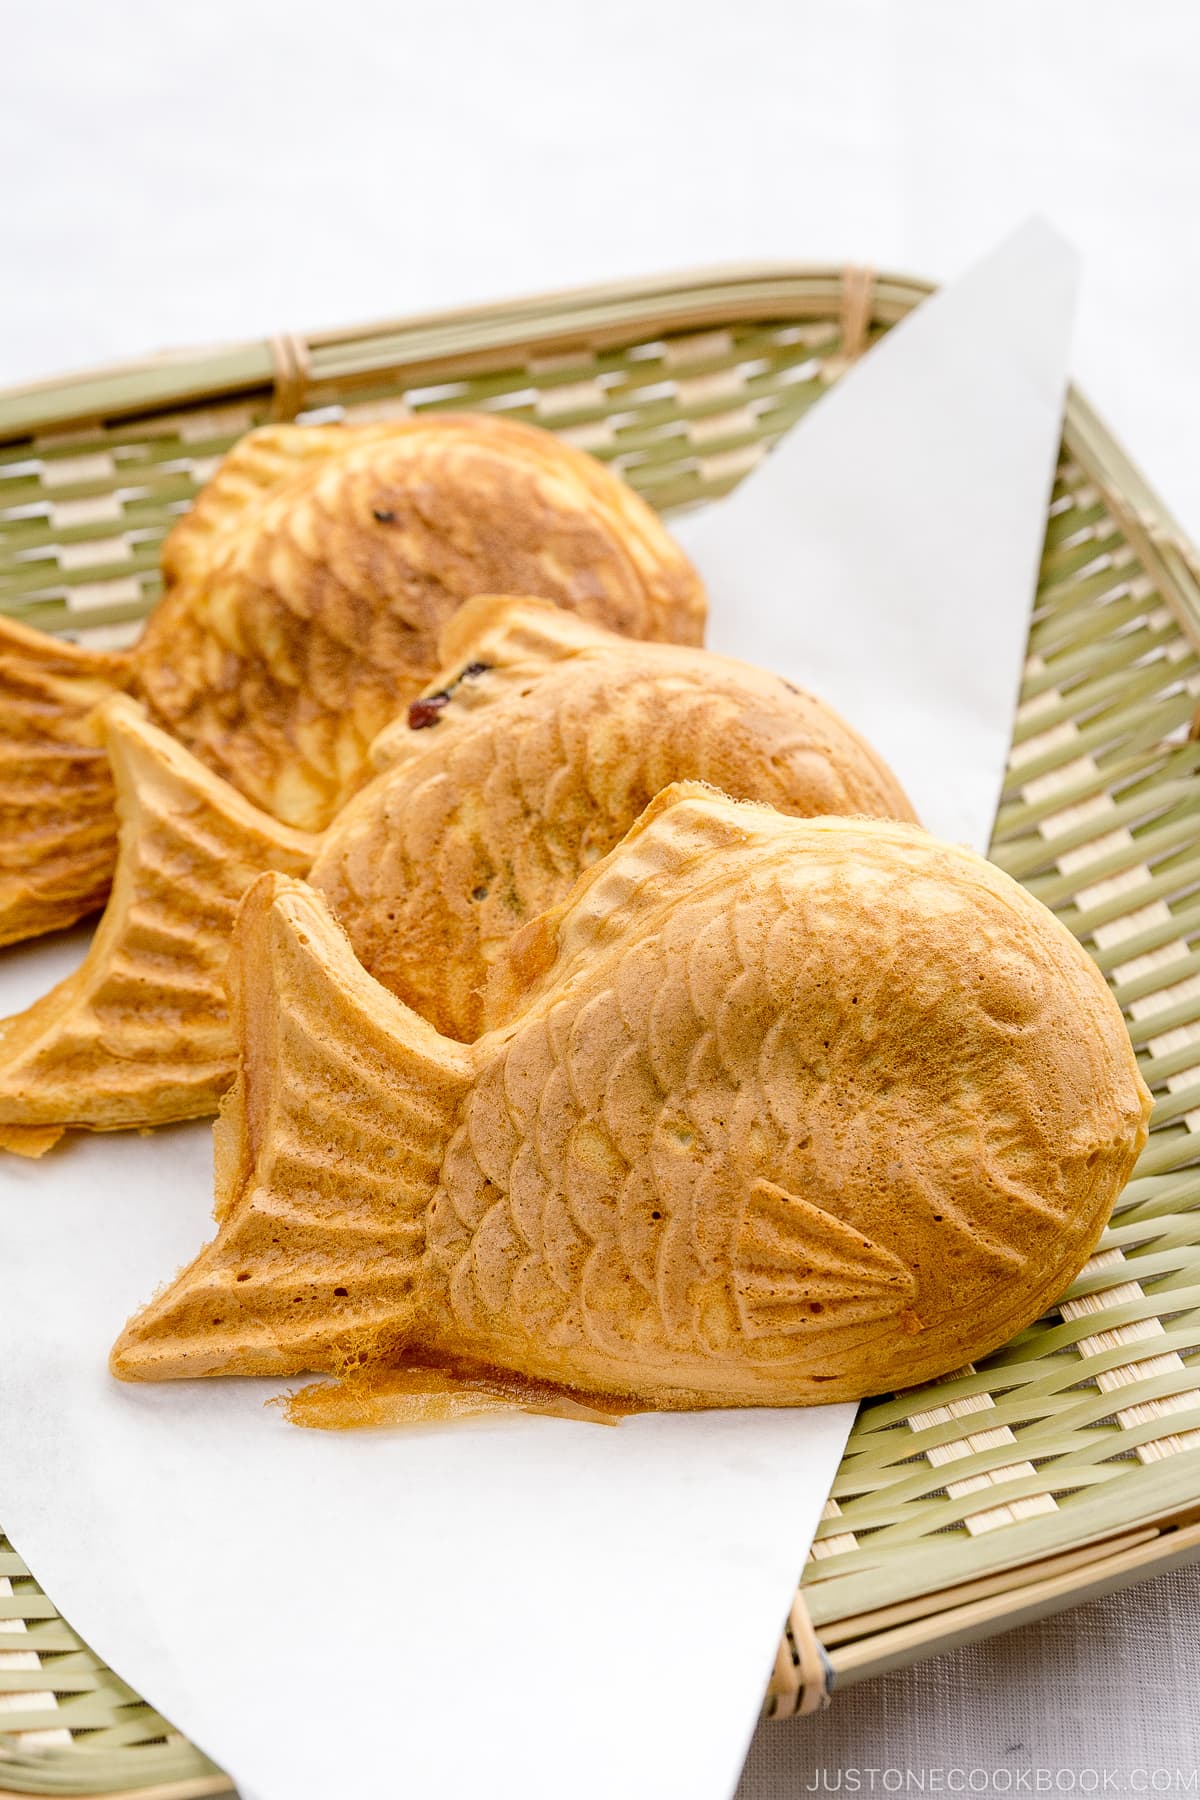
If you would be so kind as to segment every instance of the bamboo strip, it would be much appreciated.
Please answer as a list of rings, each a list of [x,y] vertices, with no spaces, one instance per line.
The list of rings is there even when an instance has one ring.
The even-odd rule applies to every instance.
[[[845,1686],[910,1662],[1043,1617],[1065,1605],[1101,1597],[1200,1556],[1200,1527],[1190,1526],[1131,1542],[1082,1564],[1027,1582],[1015,1588],[949,1608],[934,1616],[862,1637],[830,1654],[838,1683]]]
[[[851,1643],[977,1601],[1015,1592],[1068,1573],[1090,1569],[1105,1558],[1122,1556],[1131,1549],[1159,1541],[1163,1534],[1158,1527],[1149,1527],[1089,1546],[998,1573],[846,1619],[832,1621],[824,1627],[823,1640],[829,1650],[843,1643]]]
[[[42,1715],[56,1712],[58,1704],[54,1692],[43,1685],[23,1692],[9,1684],[19,1676],[33,1672],[43,1677],[41,1659],[37,1650],[22,1648],[0,1648],[0,1731],[10,1732],[23,1750],[42,1750],[72,1744],[71,1732],[66,1726],[44,1724]],[[0,1640],[26,1637],[28,1624],[23,1616],[0,1615]],[[10,1601],[15,1594],[9,1576],[0,1576],[0,1597]]]

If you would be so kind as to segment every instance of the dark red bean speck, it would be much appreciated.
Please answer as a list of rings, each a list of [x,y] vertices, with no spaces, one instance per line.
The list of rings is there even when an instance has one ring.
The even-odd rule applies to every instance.
[[[389,523],[394,522],[396,516],[393,510],[381,507],[376,507],[372,509],[375,520],[381,523]]]
[[[408,724],[411,729],[417,730],[433,726],[437,723],[442,711],[448,704],[450,697],[448,693],[444,692],[416,699],[409,705],[407,717]]]

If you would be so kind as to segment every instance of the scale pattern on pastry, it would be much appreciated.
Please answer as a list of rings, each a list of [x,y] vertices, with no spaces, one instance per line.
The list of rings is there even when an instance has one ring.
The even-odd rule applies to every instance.
[[[104,905],[116,850],[113,785],[103,745],[85,721],[100,700],[129,684],[134,670],[128,656],[82,648],[10,620],[0,619],[0,946],[70,925]]]
[[[694,570],[646,504],[612,472],[546,431],[491,416],[427,415],[383,426],[265,427],[243,439],[163,547],[166,589],[137,648],[138,689],[154,716],[211,767],[273,816],[304,830],[322,829],[361,778],[369,743],[436,668],[438,634],[458,604],[483,590],[536,593],[623,633],[698,644],[706,618],[703,591]]]
[[[234,1050],[223,977],[238,900],[250,883],[266,869],[302,874],[311,863],[316,841],[263,815],[147,719],[142,708],[127,696],[111,696],[96,712],[97,741],[106,741],[115,782],[121,841],[115,882],[97,932],[81,966],[26,1011],[0,1023],[0,1147],[38,1156],[70,1125],[104,1130],[211,1114],[233,1075]]]
[[[706,606],[700,578],[651,510],[617,475],[547,431],[489,415],[430,415],[375,426],[263,426],[241,440],[164,543],[165,589],[131,655],[106,657],[71,647],[22,627],[0,624],[0,804],[7,835],[0,851],[0,942],[51,930],[101,906],[112,875],[116,832],[107,767],[79,728],[83,714],[113,688],[132,691],[160,724],[253,803],[298,830],[321,830],[367,772],[367,746],[437,668],[437,633],[461,600],[484,590],[538,593],[618,631],[693,644],[702,640]]]
[[[521,925],[563,898],[580,872],[614,846],[654,796],[677,779],[701,779],[736,798],[761,800],[793,815],[842,814],[913,819],[907,796],[877,753],[827,706],[779,677],[703,650],[632,642],[537,600],[492,596],[468,601],[442,633],[442,670],[422,699],[377,741],[372,756],[384,769],[344,810],[328,831],[308,880],[324,895],[368,970],[451,1037],[470,1039],[482,1029],[486,972]]]
[[[127,1325],[111,1356],[125,1379],[320,1371],[341,1376],[350,1414],[404,1362],[445,1367],[450,1388],[473,1366],[652,1408],[845,1400],[928,1379],[998,1346],[1054,1300],[1086,1260],[1145,1139],[1150,1104],[1118,1009],[1097,969],[1051,913],[985,860],[900,823],[793,819],[686,784],[659,796],[617,848],[583,875],[565,904],[519,933],[494,978],[505,1023],[468,1047],[443,1037],[368,976],[313,889],[277,876],[260,879],[243,903],[232,962],[244,1066],[218,1126],[218,1232],[212,1244]]]
[[[322,839],[302,838],[299,863],[263,860],[263,849],[293,840],[163,732],[143,726],[136,760],[124,769],[127,809],[161,835],[172,785],[186,770],[188,799],[219,821],[230,859],[229,900],[264,866],[298,870],[324,845],[309,879],[325,895],[367,969],[450,1036],[478,1035],[487,969],[522,923],[563,897],[580,871],[619,839],[652,795],[678,777],[708,778],[740,797],[765,799],[794,814],[833,810],[911,816],[900,788],[873,752],[820,702],[772,676],[696,649],[631,643],[545,602],[486,598],[468,603],[447,630],[445,644],[458,674],[447,699],[417,700],[411,716],[428,712],[437,729],[412,730],[406,722],[378,744],[387,769]],[[0,1128],[0,1146],[25,1147],[17,1127],[62,1120],[69,1105],[73,1123],[138,1126],[194,1116],[234,1075],[235,1046],[204,1008],[180,1017],[172,995],[181,970],[164,986],[145,964],[136,1017],[93,1038],[86,1062],[72,1061],[69,1098],[54,1071],[81,997],[38,1003],[30,1029],[40,1047],[36,1066],[26,1057],[27,1034],[17,1019],[2,1027],[22,1049],[14,1065],[0,1036]],[[120,876],[87,964],[88,992],[131,963],[130,933],[142,916],[130,908],[130,882]],[[144,1041],[156,1010],[172,1023],[167,1045],[171,1079],[154,1085],[144,1056],[130,1056],[128,1030]],[[158,871],[164,884],[179,870],[179,892],[162,899],[177,911],[180,956],[185,950],[194,870],[182,852]],[[197,932],[200,979],[208,980],[218,914],[209,915]],[[151,854],[134,840],[129,823],[124,861]],[[233,846],[243,826],[249,837],[234,856]],[[222,1076],[215,1061],[223,1044],[227,1064]],[[196,1081],[183,1079],[190,1055]]]

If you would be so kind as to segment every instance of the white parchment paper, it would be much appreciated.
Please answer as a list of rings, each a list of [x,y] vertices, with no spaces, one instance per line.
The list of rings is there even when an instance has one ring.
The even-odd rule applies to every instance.
[[[263,1406],[280,1384],[234,1381],[123,1388],[106,1375],[106,1352],[124,1317],[210,1235],[210,1131],[196,1125],[140,1136],[79,1138],[32,1166],[8,1157],[0,1168],[0,1521],[71,1623],[109,1663],[232,1774],[247,1800],[327,1800],[349,1794],[536,1800],[721,1800],[734,1788],[786,1611],[852,1420],[852,1407],[635,1418],[613,1430],[539,1418],[500,1418],[419,1432],[305,1433]],[[1058,435],[1075,260],[1047,228],[1032,224],[920,311],[865,360],[730,502],[686,522],[684,535],[713,590],[713,646],[765,663],[828,696],[884,749],[934,830],[985,845],[1003,766]],[[79,955],[80,935],[0,960],[0,1011],[22,1006]]]
[[[900,775],[923,822],[938,835],[986,850],[1004,771],[1058,441],[1058,425],[1077,276],[1077,258],[1047,224],[1033,219],[955,283],[921,306],[842,379],[837,389],[726,502],[678,522],[677,533],[703,572],[711,595],[710,647],[778,670],[827,699],[871,739]]]

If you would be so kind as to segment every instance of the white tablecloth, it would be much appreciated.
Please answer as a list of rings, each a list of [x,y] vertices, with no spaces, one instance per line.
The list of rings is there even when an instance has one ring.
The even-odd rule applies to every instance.
[[[514,0],[406,8],[379,0],[287,7],[259,0],[167,7],[150,0],[62,0],[9,13],[0,137],[6,179],[0,235],[0,383],[182,343],[258,335],[695,264],[759,258],[852,261],[937,276],[957,271],[1030,210],[1045,211],[1087,257],[1075,375],[1191,531],[1200,534],[1200,459],[1197,454],[1200,124],[1200,12],[1180,0],[1009,0],[1007,5],[831,0]],[[779,1800],[809,1792],[939,1792],[938,1771],[965,1770],[957,1792],[1195,1791],[1200,1715],[1193,1649],[1200,1616],[1200,1575],[1192,1571],[845,1693],[822,1719],[763,1727],[747,1764],[741,1800]]]

